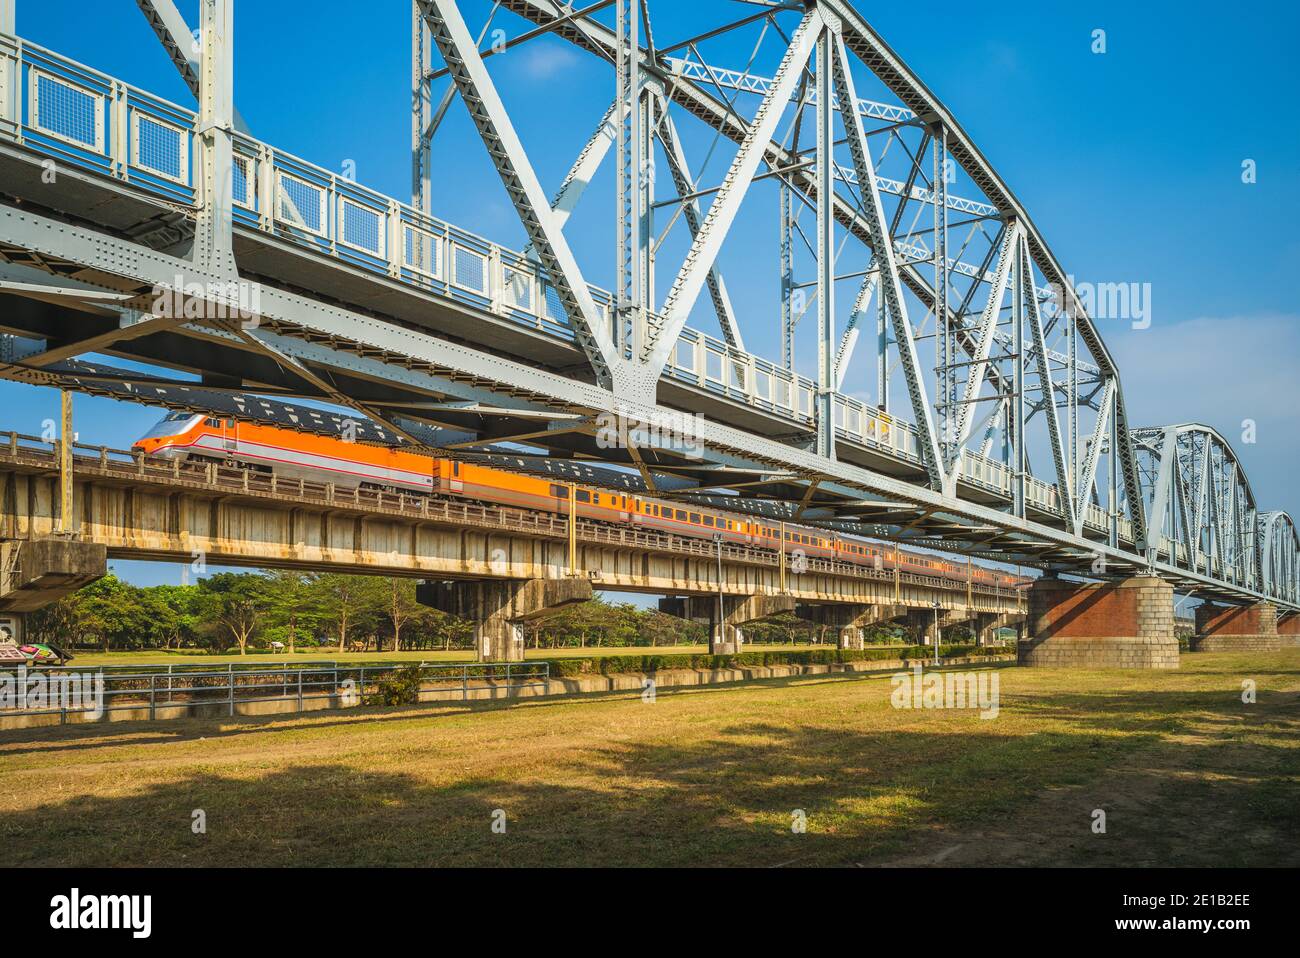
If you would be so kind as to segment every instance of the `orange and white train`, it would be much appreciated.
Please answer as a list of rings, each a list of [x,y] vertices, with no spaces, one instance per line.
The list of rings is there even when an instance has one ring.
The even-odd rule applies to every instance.
[[[152,456],[227,463],[252,468],[287,478],[333,483],[340,488],[373,487],[443,497],[460,498],[565,514],[569,512],[570,484],[475,464],[443,459],[292,429],[179,412],[170,414],[133,445],[133,449]],[[719,534],[724,541],[781,551],[781,523],[624,492],[613,492],[579,484],[574,491],[577,514],[585,518],[710,539]],[[784,551],[887,569],[897,567],[906,572],[1015,587],[1019,580],[1015,577],[926,554],[907,552],[864,540],[786,522]]]

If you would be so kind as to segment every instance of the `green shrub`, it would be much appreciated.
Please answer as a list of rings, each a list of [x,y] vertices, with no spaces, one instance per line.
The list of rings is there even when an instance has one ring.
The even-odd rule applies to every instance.
[[[879,645],[860,650],[842,650],[831,647],[792,651],[748,651],[731,655],[687,654],[625,654],[588,658],[563,658],[548,661],[551,677],[569,677],[587,674],[610,674],[665,671],[677,669],[694,669],[707,670],[795,665],[827,665],[857,662],[912,660],[926,661],[933,657],[933,647],[913,645]],[[973,644],[953,644],[940,646],[941,657],[947,658],[994,653],[1007,650],[985,649]]]
[[[390,706],[417,704],[421,683],[421,667],[416,665],[396,669],[389,677],[379,681],[376,692],[366,695],[363,702],[367,705]]]

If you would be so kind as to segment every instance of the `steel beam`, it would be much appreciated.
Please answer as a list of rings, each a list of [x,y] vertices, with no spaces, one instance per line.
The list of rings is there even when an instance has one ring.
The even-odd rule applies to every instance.
[[[668,100],[661,99],[662,120],[659,127],[659,138],[667,159],[670,173],[682,204],[682,214],[693,240],[699,233],[702,221],[698,200],[692,196],[696,190],[687,159],[673,121],[667,110]],[[709,292],[724,340],[735,350],[745,351],[743,334],[735,315],[721,272],[715,267],[708,272],[707,283]]]
[[[967,374],[964,391],[958,412],[954,440],[959,451],[964,447],[971,434],[975,404],[978,400],[984,383],[999,322],[1015,256],[1020,247],[1021,235],[1018,224],[1013,222],[1005,230],[993,281],[987,302],[978,327],[979,336],[972,363]]]
[[[941,489],[950,487],[950,478],[941,453],[932,410],[921,369],[912,325],[908,316],[892,240],[887,227],[883,206],[879,193],[874,187],[874,168],[859,112],[847,106],[857,102],[849,61],[841,37],[836,32],[831,66],[849,148],[860,183],[867,185],[862,194],[871,241],[882,280],[882,294],[890,319],[911,401],[923,461],[933,487]],[[830,193],[818,196],[819,207],[830,205]]]
[[[663,306],[661,324],[649,334],[642,358],[656,379],[662,370],[684,327],[763,157],[766,146],[773,139],[785,105],[811,55],[823,22],[816,8],[809,10],[795,31],[784,55],[772,89],[762,102],[690,248]]]
[[[228,281],[238,279],[233,249],[233,39],[233,0],[201,0],[202,57],[199,82],[200,104],[198,131],[202,144],[202,186],[193,253],[196,264]]]
[[[831,459],[835,458],[835,405],[836,393],[835,344],[835,268],[836,264],[835,223],[830,197],[834,195],[835,141],[833,99],[835,47],[838,41],[832,29],[824,26],[816,46],[816,88],[818,96],[815,125],[816,141],[816,171],[818,192],[816,238],[817,274],[817,344],[816,449],[819,454]]]
[[[422,14],[504,184],[532,244],[558,295],[575,336],[589,359],[598,384],[612,389],[620,362],[606,322],[593,299],[576,260],[554,218],[539,181],[454,0],[419,0]]]
[[[1075,533],[1081,536],[1084,519],[1092,490],[1095,486],[1100,452],[1104,440],[1108,433],[1115,396],[1115,381],[1113,377],[1107,379],[1103,396],[1097,416],[1092,437],[1089,443],[1078,486],[1078,498],[1076,504]],[[1108,501],[1108,509],[1117,510],[1117,504]]]
[[[1023,264],[1022,276],[1027,284],[1025,304],[1033,338],[1044,413],[1047,420],[1050,444],[1057,481],[1058,496],[1066,522],[1072,528],[1076,526],[1075,520],[1074,483],[1067,464],[1057,407],[1055,384],[1052,377],[1048,358],[1043,324],[1036,297],[1033,293],[1033,273],[1026,242],[1022,238],[1020,248]]]
[[[183,81],[197,100],[201,101],[202,39],[191,30],[172,0],[136,0],[138,6],[180,74]],[[232,101],[231,110],[234,127],[237,132],[249,134],[249,128]],[[7,3],[13,4],[14,0],[0,0],[0,9]],[[0,32],[4,16],[0,14]]]

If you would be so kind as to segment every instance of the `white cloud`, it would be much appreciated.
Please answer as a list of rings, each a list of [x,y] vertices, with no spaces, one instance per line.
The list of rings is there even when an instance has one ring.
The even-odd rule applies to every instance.
[[[1163,325],[1158,320],[1146,330],[1102,328],[1102,332],[1120,370],[1129,417],[1134,426],[1152,426],[1199,421],[1220,430],[1240,456],[1262,509],[1282,508],[1300,515],[1300,497],[1295,480],[1300,473],[1300,315],[1273,314],[1202,319]],[[1257,427],[1256,444],[1242,443],[1243,422],[1253,420]]]
[[[529,79],[538,80],[549,79],[564,73],[573,67],[578,58],[576,53],[571,48],[551,43],[535,43],[526,46],[518,52],[522,71]]]

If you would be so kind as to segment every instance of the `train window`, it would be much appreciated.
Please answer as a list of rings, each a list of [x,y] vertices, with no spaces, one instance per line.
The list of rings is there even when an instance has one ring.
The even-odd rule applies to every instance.
[[[695,524],[699,524],[701,521],[701,515],[696,513],[691,513],[689,521]]]
[[[688,521],[688,516],[685,510],[676,510],[675,519],[682,521]]]
[[[220,425],[219,421],[215,418],[206,418],[205,421],[205,425],[209,427],[216,428]]]
[[[225,423],[226,428],[231,429],[235,428],[235,419],[227,419]]]
[[[712,527],[714,526],[714,518],[710,516],[703,516],[703,523],[705,526]]]
[[[460,476],[460,465],[461,465],[458,461],[454,461],[452,465],[453,467],[453,476]]]
[[[598,504],[600,503],[600,494],[596,493],[592,495],[592,499],[593,503]]]
[[[553,497],[558,498],[567,498],[567,491],[564,487],[557,484],[550,484],[550,492]]]
[[[591,501],[591,493],[587,490],[576,490],[576,497],[577,501],[586,503]]]

